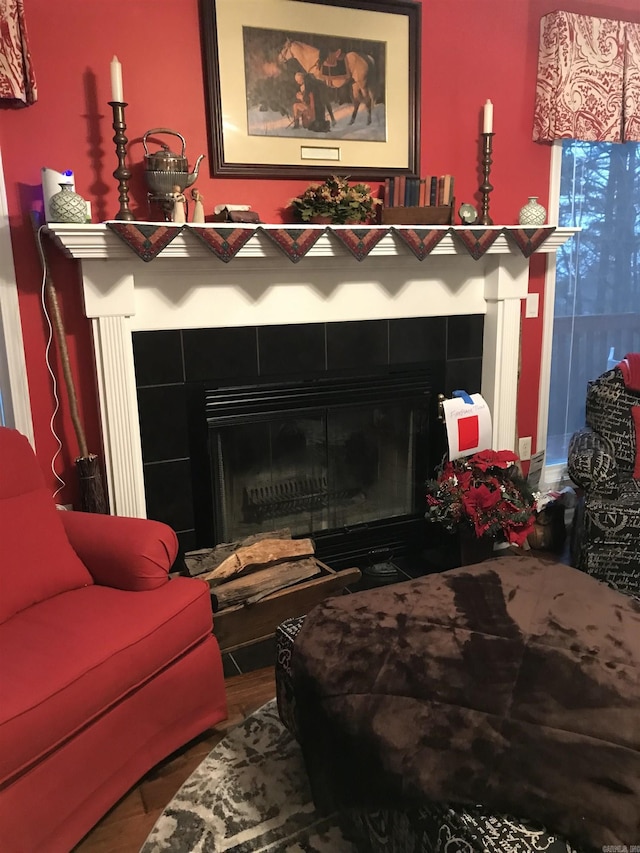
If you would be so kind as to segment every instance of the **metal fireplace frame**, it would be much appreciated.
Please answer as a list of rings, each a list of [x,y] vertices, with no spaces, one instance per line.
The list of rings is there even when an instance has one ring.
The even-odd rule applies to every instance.
[[[362,561],[374,550],[383,550],[394,556],[403,554],[415,547],[424,525],[423,484],[429,474],[432,447],[428,444],[432,415],[431,370],[425,366],[411,369],[390,369],[383,373],[347,376],[338,374],[319,377],[305,381],[264,382],[237,386],[224,386],[205,389],[205,414],[209,435],[208,448],[209,466],[196,462],[194,469],[201,472],[208,467],[212,492],[206,504],[211,507],[212,527],[198,530],[198,537],[216,542],[224,541],[221,525],[224,509],[222,495],[223,476],[215,446],[219,428],[233,425],[269,421],[283,415],[287,416],[321,414],[338,408],[411,402],[419,413],[419,420],[414,429],[416,447],[413,477],[413,511],[407,514],[313,532],[320,557],[338,568]]]

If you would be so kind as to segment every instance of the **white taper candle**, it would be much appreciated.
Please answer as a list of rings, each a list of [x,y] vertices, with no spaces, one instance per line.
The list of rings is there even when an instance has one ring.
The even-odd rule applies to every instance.
[[[122,71],[122,67],[115,54],[110,65],[112,98],[112,101],[123,103],[124,101],[123,94]]]
[[[483,129],[483,133],[489,133],[493,132],[493,105],[491,100],[487,100],[484,106],[484,114]]]

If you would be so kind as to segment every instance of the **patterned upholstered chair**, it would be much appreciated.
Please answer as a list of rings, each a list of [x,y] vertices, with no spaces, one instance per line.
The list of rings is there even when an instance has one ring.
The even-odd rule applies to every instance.
[[[588,385],[586,403],[586,426],[571,438],[568,455],[568,471],[573,482],[584,490],[584,498],[577,517],[572,560],[574,565],[624,593],[640,598],[640,352],[626,355],[624,360]]]

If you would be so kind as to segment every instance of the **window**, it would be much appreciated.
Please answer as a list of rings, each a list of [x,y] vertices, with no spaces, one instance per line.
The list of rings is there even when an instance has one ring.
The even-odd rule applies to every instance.
[[[571,434],[584,426],[587,383],[614,365],[627,353],[640,351],[640,143],[615,144],[563,140],[562,145],[558,225],[579,226],[582,230],[560,248],[557,254],[547,437],[547,466],[565,464]]]

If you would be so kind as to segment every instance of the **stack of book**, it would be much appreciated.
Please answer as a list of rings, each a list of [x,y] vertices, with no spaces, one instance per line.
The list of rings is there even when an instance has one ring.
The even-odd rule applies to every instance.
[[[454,177],[449,174],[439,176],[429,175],[418,178],[409,177],[402,175],[386,178],[384,188],[384,204],[387,208],[400,207],[450,206],[454,198]]]

